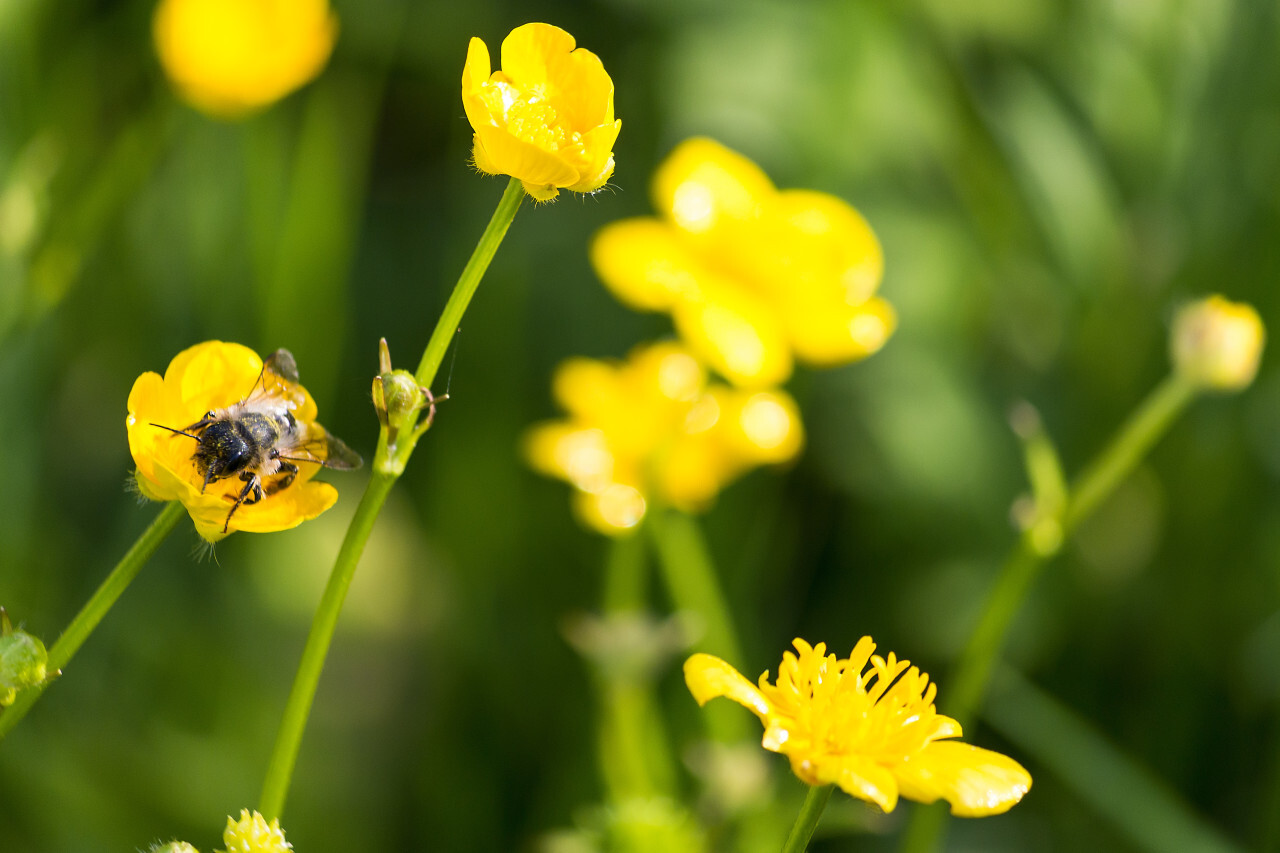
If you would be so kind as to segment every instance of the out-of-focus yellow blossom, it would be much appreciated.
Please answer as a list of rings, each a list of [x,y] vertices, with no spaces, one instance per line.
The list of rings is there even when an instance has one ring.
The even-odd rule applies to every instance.
[[[527,193],[538,201],[554,199],[561,188],[586,193],[602,188],[614,171],[613,146],[621,126],[614,116],[613,83],[596,54],[576,47],[574,37],[556,26],[532,22],[514,29],[501,45],[501,70],[492,72],[489,50],[480,38],[471,38],[462,79],[462,97],[466,113],[474,132],[473,157],[477,170],[489,174],[504,174],[520,179]]]
[[[316,77],[330,57],[337,31],[337,21],[325,0],[161,0],[154,15],[153,33],[162,67],[181,95],[199,110],[216,117],[238,118],[277,101]]]
[[[887,659],[871,654],[876,648],[870,637],[862,637],[846,660],[826,654],[823,642],[814,647],[799,638],[793,641],[799,655],[786,651],[775,684],[767,682],[768,671],[760,676],[758,688],[722,659],[705,654],[693,654],[683,667],[687,684],[699,705],[722,695],[752,710],[765,726],[763,747],[788,756],[794,773],[809,785],[835,784],[853,796],[872,802],[887,812],[894,810],[899,796],[927,804],[945,798],[955,815],[973,817],[1002,813],[1018,802],[1031,786],[1031,776],[1015,761],[998,753],[948,739],[961,736],[961,726],[953,719],[936,713],[933,701],[937,689],[922,672],[890,653]]]
[[[240,402],[252,391],[262,372],[263,360],[252,350],[239,344],[209,341],[182,351],[170,363],[163,378],[155,372],[144,373],[135,382],[128,399],[127,431],[131,454],[137,467],[135,477],[142,495],[153,500],[179,500],[184,504],[201,536],[212,543],[224,537],[228,513],[245,483],[234,477],[209,483],[206,488],[193,458],[196,442],[155,425],[159,424],[181,430],[200,421],[206,413]],[[304,463],[292,484],[254,503],[242,503],[229,520],[229,531],[269,532],[289,529],[324,512],[338,499],[334,486],[311,480],[320,466]],[[297,422],[316,423],[316,403],[301,385],[290,384],[286,399]]]
[[[1182,376],[1201,388],[1224,391],[1241,390],[1251,384],[1256,374],[1265,338],[1265,330],[1257,311],[1248,304],[1231,302],[1218,294],[1185,305],[1175,317],[1171,339],[1172,357],[1175,367]]]
[[[279,825],[278,819],[273,819],[269,824],[258,811],[242,809],[239,821],[229,817],[222,837],[227,849],[223,853],[284,853],[292,849]]]
[[[199,853],[199,851],[189,843],[175,840],[167,843],[159,844],[154,844],[148,851],[148,853]]]
[[[755,387],[777,384],[791,375],[793,357],[817,366],[831,366],[856,360],[879,350],[895,328],[896,318],[891,306],[876,294],[883,268],[882,248],[859,212],[835,196],[805,190],[777,190],[760,168],[748,159],[708,138],[693,138],[679,145],[659,168],[653,180],[653,198],[661,217],[632,218],[607,225],[594,237],[590,256],[600,278],[621,300],[639,309],[670,312],[678,332],[702,359],[736,384]]]
[[[538,471],[567,480],[576,487],[576,508],[590,525],[606,533],[620,533],[640,523],[651,496],[686,511],[706,507],[724,485],[753,466],[789,461],[798,453],[804,437],[796,403],[784,391],[745,391],[707,382],[706,372],[686,349],[672,342],[638,347],[621,365],[578,357],[560,365],[554,379],[554,395],[570,418],[533,427],[526,439],[526,455]]]

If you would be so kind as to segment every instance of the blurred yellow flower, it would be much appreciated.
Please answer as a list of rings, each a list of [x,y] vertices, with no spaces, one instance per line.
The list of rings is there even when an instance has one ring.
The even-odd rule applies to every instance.
[[[554,378],[554,396],[569,413],[569,419],[536,425],[526,437],[525,452],[535,470],[566,480],[576,487],[576,508],[588,524],[605,533],[620,533],[639,524],[652,497],[687,511],[706,507],[723,486],[753,466],[784,462],[796,456],[804,440],[796,403],[783,391],[745,391],[707,382],[706,372],[687,350],[672,342],[637,347],[623,364],[615,364],[583,358],[570,359],[559,367]]]
[[[250,813],[248,809],[242,809],[239,821],[228,817],[223,839],[226,846],[224,853],[286,853],[293,848],[285,839],[284,833],[280,828],[278,819],[273,819],[269,824],[257,810]]]
[[[763,747],[788,756],[794,773],[809,785],[836,784],[852,796],[878,804],[887,813],[895,808],[899,795],[925,804],[945,798],[955,815],[973,817],[1002,813],[1018,802],[1031,786],[1031,777],[1018,763],[1001,754],[948,739],[962,735],[958,722],[936,713],[933,701],[936,689],[925,674],[890,652],[887,660],[873,653],[875,646],[870,637],[862,637],[846,660],[825,654],[825,643],[812,647],[800,638],[793,641],[799,655],[786,651],[775,684],[767,682],[768,671],[760,676],[758,688],[722,659],[697,653],[684,664],[685,681],[699,705],[722,695],[752,710],[765,726]]]
[[[882,276],[882,252],[874,233],[858,212],[835,196],[804,190],[778,191],[754,162],[708,138],[693,138],[679,145],[659,168],[653,182],[654,203],[662,216],[627,219],[603,227],[592,242],[591,259],[600,278],[621,300],[638,309],[670,312],[678,332],[703,360],[737,385],[761,387],[783,382],[791,373],[793,357],[814,365],[829,366],[854,361],[877,351],[891,335],[897,321],[890,305],[875,294]]]
[[[168,77],[186,100],[205,113],[222,118],[237,118],[277,101],[316,77],[329,59],[337,33],[337,22],[325,0],[161,0],[154,14],[153,33],[160,61]]]
[[[320,466],[304,463],[292,484],[254,503],[243,503],[228,520],[228,513],[245,484],[234,476],[205,484],[193,457],[194,442],[157,425],[181,430],[200,421],[206,413],[240,402],[252,391],[261,374],[264,361],[250,349],[237,344],[209,341],[184,350],[171,361],[163,378],[155,372],[144,373],[135,382],[128,399],[127,431],[131,454],[137,467],[135,478],[142,495],[154,500],[183,502],[200,535],[211,543],[225,537],[224,525],[231,531],[271,532],[291,528],[324,512],[336,502],[337,492],[332,485],[311,480]],[[289,385],[291,413],[299,423],[315,424],[317,413],[315,402],[301,385]]]
[[[597,55],[576,46],[573,36],[556,26],[532,22],[514,29],[503,41],[501,51],[502,69],[491,74],[490,53],[481,38],[471,38],[462,79],[462,96],[466,113],[474,132],[474,160],[477,170],[489,174],[505,174],[521,180],[527,193],[538,201],[554,199],[561,188],[584,193],[600,189],[614,172],[613,146],[621,126],[614,117],[613,84]]]
[[[1265,331],[1260,317],[1253,307],[1244,303],[1233,303],[1218,294],[1185,305],[1175,317],[1171,338],[1172,359],[1178,372],[1191,382],[1201,388],[1224,391],[1240,391],[1251,384],[1257,372],[1265,338]]]

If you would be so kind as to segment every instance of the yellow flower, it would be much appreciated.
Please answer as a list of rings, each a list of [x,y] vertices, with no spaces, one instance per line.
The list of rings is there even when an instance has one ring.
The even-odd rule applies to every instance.
[[[336,37],[337,23],[325,0],[160,0],[153,21],[153,33],[162,68],[183,97],[200,110],[220,118],[236,118],[273,103],[316,77],[328,60]]]
[[[577,488],[576,508],[589,524],[605,533],[620,533],[641,522],[651,495],[684,511],[705,508],[724,485],[753,466],[787,461],[797,455],[804,437],[795,402],[783,391],[746,391],[708,382],[704,369],[683,347],[670,342],[637,347],[625,363],[615,364],[583,358],[570,359],[557,369],[553,391],[570,418],[533,427],[526,438],[526,455],[537,471],[565,479]]]
[[[284,853],[292,849],[279,825],[278,819],[273,819],[269,824],[259,812],[242,809],[239,822],[228,816],[223,838],[227,846],[224,853]]]
[[[1182,308],[1175,317],[1171,339],[1172,356],[1176,369],[1188,380],[1201,388],[1224,391],[1239,391],[1252,383],[1258,368],[1265,337],[1265,330],[1257,311],[1248,304],[1231,302],[1220,295],[1215,295],[1191,303]]]
[[[242,401],[254,387],[264,366],[260,357],[247,347],[211,340],[183,351],[171,361],[163,377],[153,372],[144,373],[135,382],[128,399],[127,431],[131,454],[137,467],[135,477],[142,495],[153,500],[182,501],[201,536],[212,543],[224,537],[230,509],[245,484],[235,477],[211,482],[206,486],[193,458],[194,442],[156,425],[182,429],[200,421],[204,414]],[[289,529],[326,511],[338,498],[335,487],[311,479],[320,466],[303,463],[294,483],[254,503],[243,503],[229,519],[229,531],[268,532]],[[301,385],[290,385],[292,414],[299,423],[315,424],[317,414],[315,402]]]
[[[759,387],[780,383],[790,375],[794,358],[822,367],[846,363],[876,352],[885,342],[897,324],[891,305],[875,295],[882,275],[883,255],[874,233],[858,212],[835,196],[804,190],[778,191],[754,162],[708,138],[693,138],[679,145],[659,168],[653,180],[653,198],[662,218],[644,217],[619,221],[603,228],[594,239],[590,256],[600,278],[621,300],[639,309],[671,312],[678,333],[709,365],[738,385]]]
[[[597,55],[576,46],[573,36],[556,26],[534,22],[514,29],[501,44],[502,69],[491,73],[490,53],[481,38],[471,38],[462,79],[462,97],[466,113],[474,131],[473,159],[478,170],[488,174],[506,174],[521,180],[527,193],[538,201],[552,200],[562,188],[585,193],[600,189],[614,172],[613,146],[621,126],[614,117],[613,84]]]
[[[846,660],[825,654],[825,643],[812,647],[800,638],[793,641],[799,655],[786,651],[775,684],[768,683],[766,670],[756,687],[722,659],[695,653],[684,665],[686,683],[700,705],[722,695],[752,710],[765,725],[763,747],[788,756],[794,773],[809,785],[835,784],[853,796],[872,802],[888,812],[895,808],[899,795],[923,803],[946,799],[954,815],[972,817],[1002,813],[1018,802],[1031,786],[1031,776],[1015,761],[998,753],[948,739],[962,735],[957,721],[936,713],[933,702],[936,690],[926,674],[890,653],[887,660],[871,653],[876,649],[870,637],[862,637]]]

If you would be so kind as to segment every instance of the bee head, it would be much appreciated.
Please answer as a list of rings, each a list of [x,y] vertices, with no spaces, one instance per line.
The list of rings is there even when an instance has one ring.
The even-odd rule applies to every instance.
[[[199,473],[204,476],[204,489],[209,482],[229,476],[242,470],[252,461],[253,453],[247,441],[240,435],[232,421],[225,420],[212,423],[200,434],[194,456]]]

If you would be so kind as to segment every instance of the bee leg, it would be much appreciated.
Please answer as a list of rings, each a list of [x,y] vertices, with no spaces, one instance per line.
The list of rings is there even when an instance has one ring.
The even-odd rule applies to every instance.
[[[230,519],[241,504],[254,504],[261,500],[264,494],[261,484],[261,479],[255,472],[245,471],[240,474],[240,478],[246,483],[235,502],[229,511],[225,522],[223,532],[228,533]]]
[[[269,495],[280,491],[288,487],[295,479],[299,471],[297,465],[285,460],[280,460],[278,471],[282,474],[279,478],[269,484],[266,488],[266,493]]]

